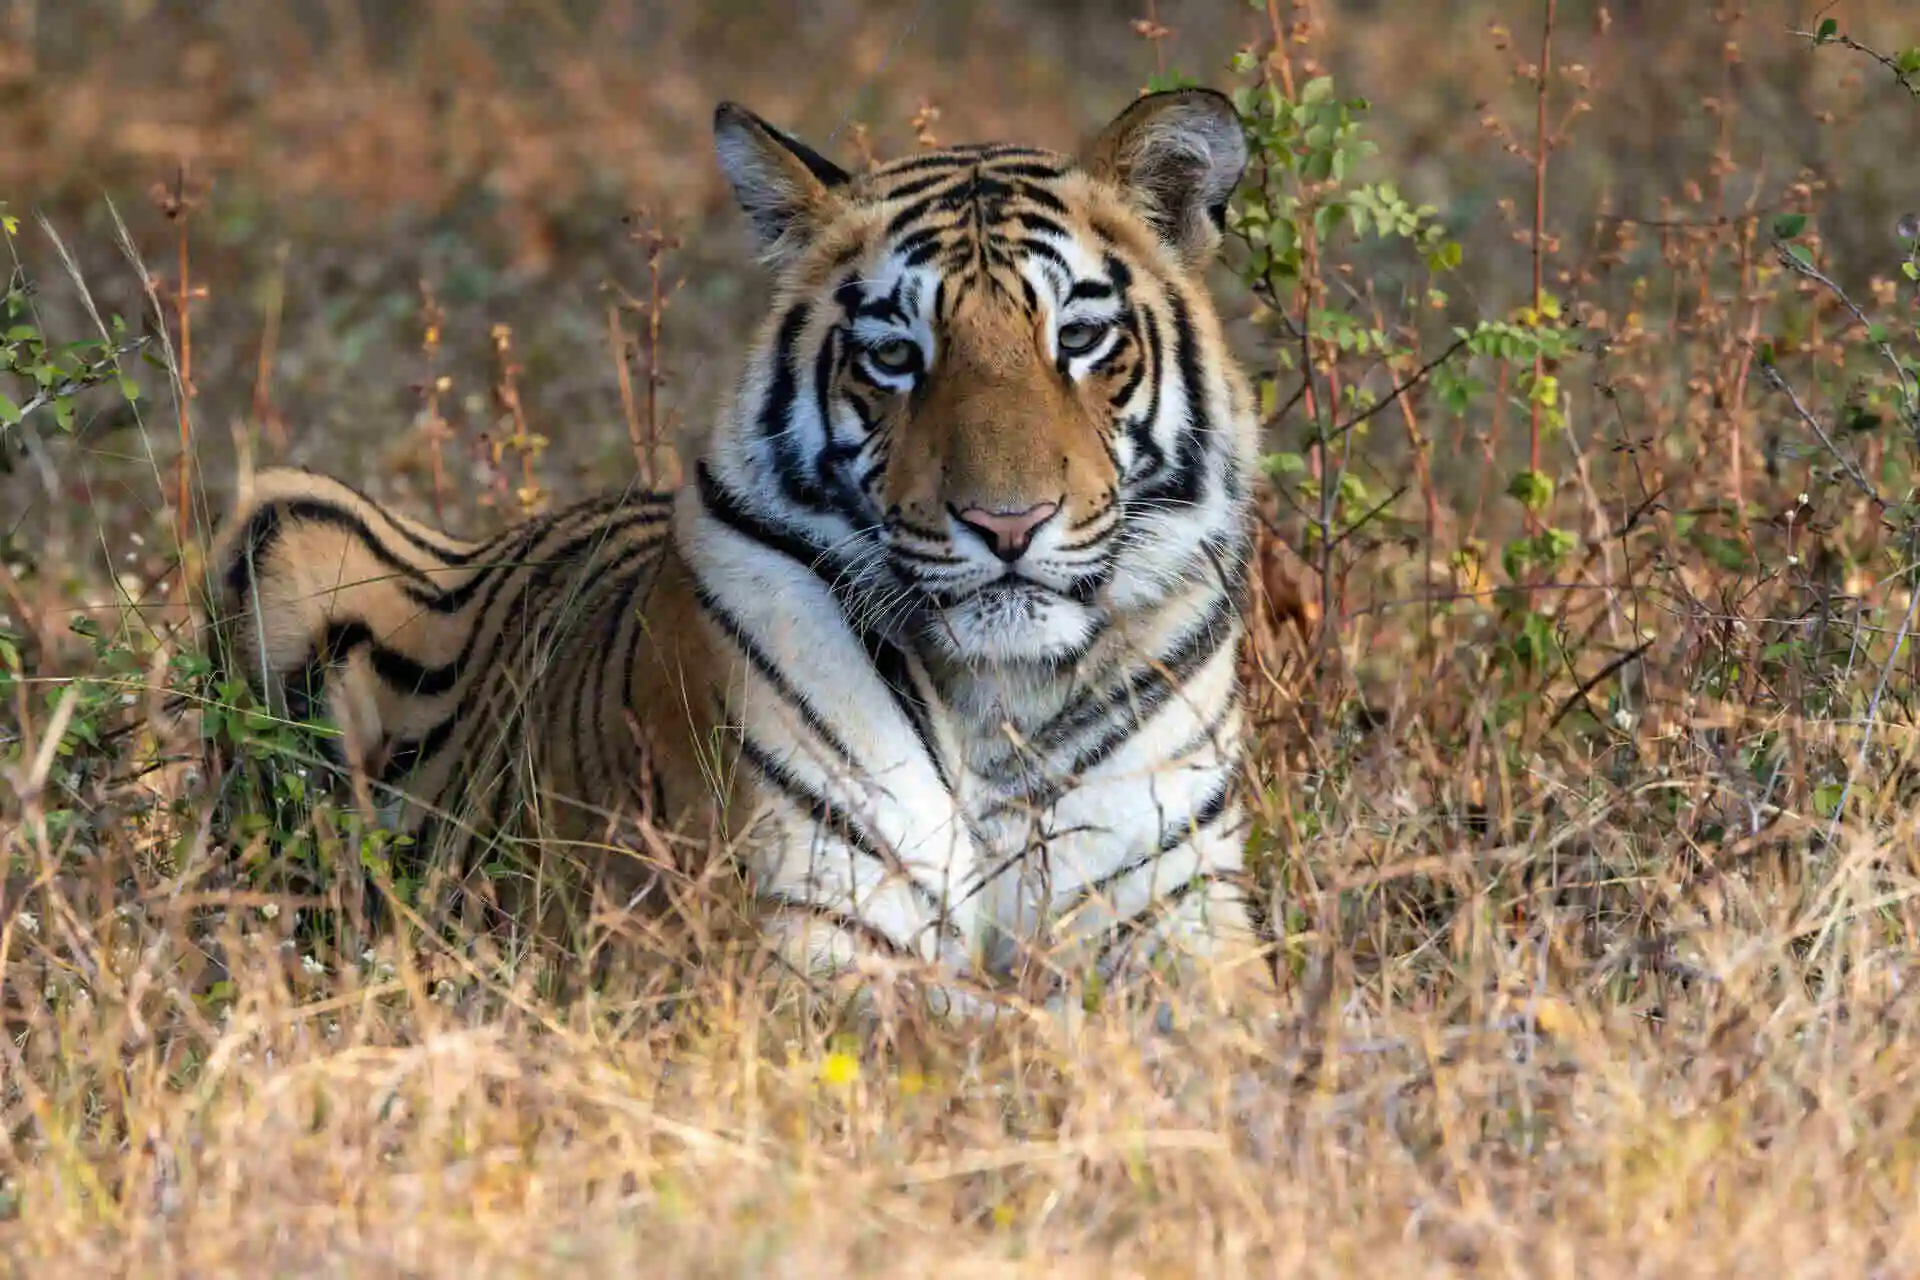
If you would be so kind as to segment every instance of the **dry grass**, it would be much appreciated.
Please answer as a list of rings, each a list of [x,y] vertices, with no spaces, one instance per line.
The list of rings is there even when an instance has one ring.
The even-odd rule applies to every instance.
[[[1330,438],[1344,388],[1389,388],[1418,367],[1327,350],[1295,403],[1280,318],[1298,299],[1220,285],[1250,367],[1275,381],[1275,447],[1399,497],[1316,552],[1313,507],[1283,481],[1263,550],[1272,573],[1248,662],[1258,700],[1257,846],[1272,868],[1286,990],[1267,1016],[1233,1020],[1196,1007],[1171,1035],[1111,1017],[1071,1041],[1043,1026],[845,1042],[790,1017],[746,961],[633,973],[591,995],[556,995],[553,961],[494,937],[442,942],[364,924],[362,841],[350,809],[275,810],[274,734],[224,773],[128,776],[141,744],[118,736],[177,592],[176,522],[197,537],[243,459],[320,461],[469,531],[660,459],[653,438],[704,409],[758,300],[705,159],[705,112],[729,95],[826,137],[862,95],[837,153],[911,148],[917,131],[1067,142],[1158,60],[1204,73],[1269,15],[1206,0],[1150,8],[1176,34],[1142,49],[1125,6],[818,6],[790,29],[728,4],[512,5],[476,24],[456,5],[298,7],[256,27],[221,5],[190,21],[123,0],[8,8],[38,26],[38,58],[0,64],[0,93],[30,146],[0,155],[0,199],[48,215],[100,309],[160,313],[173,357],[138,416],[105,412],[15,453],[0,485],[0,620],[20,659],[0,680],[0,962],[0,1249],[15,1270],[148,1275],[856,1272],[1920,1275],[1920,855],[1913,809],[1912,457],[1891,372],[1850,306],[1911,335],[1916,301],[1886,231],[1920,202],[1909,168],[1920,110],[1872,61],[1784,36],[1801,15],[1623,4],[1604,31],[1592,6],[1560,2],[1547,93],[1518,71],[1539,60],[1541,5],[1459,0],[1414,23],[1388,5],[1313,3],[1285,74],[1330,70],[1376,100],[1379,167],[1448,216],[1467,252],[1442,313],[1375,247],[1318,261],[1314,288],[1436,355],[1436,319],[1506,315],[1544,289],[1577,321],[1560,428],[1493,392],[1537,365],[1482,361],[1479,398],[1457,417],[1424,382],[1351,437]],[[30,219],[12,244],[48,330],[87,332],[82,293]],[[1538,524],[1572,531],[1577,552],[1515,596],[1499,554]],[[1815,278],[1778,258],[1768,241],[1775,209],[1810,211]],[[1897,4],[1859,4],[1846,29],[1877,49],[1920,38]],[[1499,492],[1536,447],[1556,496],[1532,517]],[[103,187],[158,275],[150,301],[106,218]],[[189,179],[153,206],[141,197],[185,156]],[[1297,585],[1307,640],[1278,625]],[[1554,134],[1536,207],[1540,121]]]

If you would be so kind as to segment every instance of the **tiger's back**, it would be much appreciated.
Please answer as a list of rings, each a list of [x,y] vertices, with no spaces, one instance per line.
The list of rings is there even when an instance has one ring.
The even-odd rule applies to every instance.
[[[617,849],[622,825],[640,816],[662,823],[712,788],[700,765],[684,752],[649,750],[662,735],[635,720],[634,708],[665,718],[700,705],[669,692],[697,656],[654,637],[685,634],[669,615],[680,593],[658,590],[676,571],[668,538],[671,498],[647,491],[603,495],[521,522],[484,541],[460,540],[408,519],[336,478],[279,466],[259,473],[210,551],[205,612],[226,664],[244,673],[275,713],[297,723],[330,722],[336,733],[317,742],[333,767],[364,778],[398,830],[413,836],[416,862],[464,869],[530,840]]]

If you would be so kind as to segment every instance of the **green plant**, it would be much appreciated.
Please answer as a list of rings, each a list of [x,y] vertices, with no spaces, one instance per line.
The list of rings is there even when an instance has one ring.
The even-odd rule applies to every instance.
[[[0,201],[0,237],[4,237],[11,263],[4,296],[0,298],[0,465],[7,460],[20,432],[38,429],[48,418],[61,434],[74,431],[79,406],[88,392],[109,385],[130,405],[141,397],[139,387],[124,365],[126,358],[147,348],[146,337],[130,336],[125,321],[117,315],[111,318],[111,336],[63,341],[50,339],[39,319],[34,303],[35,288],[20,265],[16,247],[19,222]]]

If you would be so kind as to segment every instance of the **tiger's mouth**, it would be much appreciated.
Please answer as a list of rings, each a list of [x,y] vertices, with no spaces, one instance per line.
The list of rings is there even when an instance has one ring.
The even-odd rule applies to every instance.
[[[1090,605],[1107,578],[1103,573],[1087,574],[1073,580],[1063,588],[1050,585],[1009,566],[1005,572],[984,582],[958,589],[926,589],[924,593],[928,603],[942,610],[971,606],[1009,612],[1024,607],[1029,609],[1056,602],[1069,602],[1081,605]]]

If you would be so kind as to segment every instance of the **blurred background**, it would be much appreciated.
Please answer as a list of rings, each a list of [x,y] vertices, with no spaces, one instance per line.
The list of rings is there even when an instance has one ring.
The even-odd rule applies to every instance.
[[[0,197],[20,227],[10,246],[56,336],[90,331],[64,252],[102,310],[137,320],[145,306],[131,247],[167,296],[178,289],[184,228],[191,324],[193,448],[206,495],[229,483],[238,439],[254,456],[321,463],[388,493],[423,483],[429,450],[416,427],[429,401],[469,451],[504,431],[542,437],[544,482],[563,491],[632,474],[628,421],[649,414],[662,431],[710,410],[766,292],[711,156],[709,119],[717,100],[737,98],[849,166],[937,142],[1000,137],[1070,148],[1161,72],[1224,87],[1252,82],[1230,59],[1267,39],[1276,15],[1298,34],[1293,63],[1373,102],[1374,169],[1438,211],[1465,251],[1449,290],[1462,313],[1497,316],[1530,299],[1532,168],[1514,148],[1535,126],[1531,83],[1545,5],[1527,0],[1316,0],[1291,6],[1232,0],[813,0],[769,5],[680,0],[0,0]],[[1919,204],[1920,111],[1866,58],[1815,51],[1791,34],[1821,15],[1799,4],[1559,0],[1549,127],[1563,134],[1549,172],[1550,271],[1567,280],[1616,218],[1693,223],[1779,203],[1809,181],[1820,187],[1822,249],[1840,278],[1860,285],[1895,261],[1894,221]],[[2,550],[24,559],[51,540],[89,558],[101,512],[167,527],[167,475],[180,443],[159,379],[142,430],[123,410],[35,445],[35,465],[0,478]],[[1920,24],[1900,0],[1850,0],[1842,13],[1850,33],[1897,49]],[[1486,482],[1470,455],[1435,457],[1441,484],[1469,490]],[[1270,368],[1257,329],[1239,327],[1251,364]],[[1227,275],[1222,304],[1237,316],[1249,303]],[[1630,307],[1631,273],[1607,286]],[[1604,316],[1610,300],[1597,284],[1585,296]],[[494,393],[510,370],[517,405]],[[1345,270],[1366,277],[1365,244]]]

